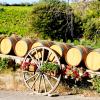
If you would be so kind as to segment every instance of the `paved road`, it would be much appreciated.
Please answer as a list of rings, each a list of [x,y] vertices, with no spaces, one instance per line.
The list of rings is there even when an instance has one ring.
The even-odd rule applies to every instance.
[[[76,95],[70,95],[64,96],[50,97],[46,96],[34,95],[28,92],[24,92],[14,91],[0,91],[0,100],[100,100],[100,97],[87,97]]]

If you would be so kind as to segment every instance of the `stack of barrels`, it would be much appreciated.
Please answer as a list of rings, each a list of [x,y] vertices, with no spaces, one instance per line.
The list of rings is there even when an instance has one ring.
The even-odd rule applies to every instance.
[[[74,46],[69,44],[56,42],[44,40],[37,40],[33,39],[33,40],[29,38],[22,38],[16,35],[11,35],[10,37],[0,36],[0,52],[3,54],[15,55],[21,57],[25,57],[26,53],[27,54],[29,50],[38,46],[44,46],[48,47],[54,51],[55,51],[56,54],[67,64],[71,66],[78,66],[82,63],[84,63],[84,64],[87,68],[91,70],[96,71],[100,70],[100,48],[96,50],[92,49],[93,48],[86,47],[82,45],[80,45]],[[53,58],[54,55],[51,55],[49,59],[49,60]]]

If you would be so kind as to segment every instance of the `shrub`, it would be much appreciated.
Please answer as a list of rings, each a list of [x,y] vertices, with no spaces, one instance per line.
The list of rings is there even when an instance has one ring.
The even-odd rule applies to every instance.
[[[58,72],[60,68],[60,66],[56,64],[48,62],[46,63],[45,63],[41,66],[40,70],[43,72],[48,72],[49,71],[50,72],[54,72],[55,70],[58,74]]]
[[[8,59],[6,58],[0,58],[0,70],[4,69],[8,67]]]
[[[100,92],[100,76],[96,76],[92,79],[93,89],[95,89],[99,94]]]
[[[16,69],[20,67],[21,66],[17,64],[16,65],[15,60],[7,58],[0,58],[0,70],[1,72],[7,69],[13,69],[11,70],[16,71]]]
[[[47,2],[40,2],[38,3],[33,5],[33,9],[31,14],[32,18],[31,17],[31,21],[30,25],[31,23],[30,31],[32,31],[36,33],[39,33],[40,37],[45,38],[43,39],[47,39],[49,36],[53,41],[54,39],[57,40],[63,39],[63,40],[65,43],[67,39],[72,39],[72,35],[70,31],[70,24],[69,24],[71,20],[71,14],[73,15],[71,7],[66,4],[65,2],[61,2],[58,0],[60,2],[53,3],[49,2],[51,3]],[[56,0],[51,0],[54,1],[58,1]],[[69,14],[70,11],[70,16]]]
[[[80,29],[81,34],[80,35],[84,34],[83,35],[85,39],[90,39],[92,40],[92,39],[94,40],[99,38],[97,37],[100,37],[100,17],[99,19],[100,13],[100,1],[98,0],[93,0],[92,2],[92,0],[89,2],[85,2],[73,3],[72,6],[74,12],[75,18],[76,19],[75,22],[76,25],[74,25],[75,27],[73,28],[75,28],[74,32],[78,32]],[[99,35],[97,36],[96,36],[98,33],[99,30]]]
[[[77,86],[80,87],[85,88],[91,85],[90,82],[86,81],[90,79],[90,74],[86,71],[87,70],[81,67],[79,67],[79,68],[74,66],[74,67],[66,65],[68,66],[66,68],[63,72],[63,76],[66,81],[67,85],[69,85],[69,87]]]

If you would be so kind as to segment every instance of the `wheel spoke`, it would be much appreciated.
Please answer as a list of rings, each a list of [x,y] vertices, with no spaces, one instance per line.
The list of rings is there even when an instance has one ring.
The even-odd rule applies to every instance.
[[[47,81],[51,87],[52,89],[53,87],[53,86],[46,75],[44,73],[44,76]]]
[[[52,53],[49,51],[46,61],[47,62],[48,61],[50,56],[51,56]]]
[[[44,58],[44,47],[42,50],[42,57],[41,66],[43,64]]]
[[[26,81],[26,82],[37,75],[37,73],[33,75],[24,81]]]
[[[46,85],[45,79],[43,74],[42,79],[43,77],[44,86],[45,92],[47,92]]]
[[[36,48],[35,50],[37,57],[38,63],[40,67],[40,65],[39,56]]]
[[[52,60],[53,63],[55,59],[55,55]]]
[[[58,81],[58,78],[57,78],[52,75],[49,75],[45,74],[51,78],[56,79],[54,80]]]
[[[38,75],[34,81],[32,86],[31,88],[31,90],[38,79],[40,75]]]
[[[41,83],[42,75],[40,75],[39,84],[38,92],[39,94]]]
[[[33,62],[37,65],[38,64],[36,60],[29,54],[28,54],[31,58]]]
[[[37,57],[38,62],[39,60],[39,56],[36,48],[35,50]]]

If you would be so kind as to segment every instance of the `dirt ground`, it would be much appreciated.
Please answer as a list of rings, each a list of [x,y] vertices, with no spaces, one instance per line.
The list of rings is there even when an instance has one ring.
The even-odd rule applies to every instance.
[[[25,92],[17,91],[8,91],[0,90],[0,100],[49,100],[47,99],[52,100],[100,100],[100,97],[86,97],[82,95],[73,95],[59,96],[49,97],[51,96],[44,96],[32,94],[30,91],[25,91],[27,92],[23,91]]]

